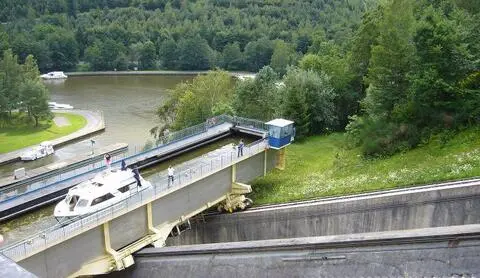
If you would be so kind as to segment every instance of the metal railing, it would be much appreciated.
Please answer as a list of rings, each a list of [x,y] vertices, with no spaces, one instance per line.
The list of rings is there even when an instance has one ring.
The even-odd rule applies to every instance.
[[[173,185],[169,187],[167,176],[165,172],[160,182],[152,183],[152,188],[131,195],[127,198],[111,206],[94,213],[86,217],[80,218],[65,226],[57,225],[20,242],[5,247],[0,250],[2,254],[15,261],[19,261],[45,249],[80,234],[85,231],[142,206],[158,198],[169,190],[175,190],[186,186],[234,164],[242,160],[247,159],[262,152],[267,148],[268,142],[263,138],[244,147],[243,152],[243,156],[237,157],[237,149],[228,149],[221,152],[215,156],[195,166],[179,172],[176,176]]]
[[[112,166],[119,165],[123,159],[128,165],[137,162],[135,158],[148,153],[167,147],[172,144],[200,134],[205,134],[205,137],[209,136],[208,131],[217,126],[227,122],[237,125],[254,128],[265,131],[266,129],[265,124],[260,121],[238,117],[234,117],[227,115],[220,115],[208,119],[206,122],[175,132],[166,135],[161,137],[156,141],[159,143],[148,148],[136,146],[130,147],[127,152],[112,156]],[[99,172],[106,168],[106,164],[104,160],[100,160],[91,164],[63,173],[57,175],[53,177],[26,185],[22,185],[15,187],[7,188],[0,190],[0,204],[30,193],[52,186],[60,186],[66,183],[77,182],[79,183],[84,180],[83,175]]]

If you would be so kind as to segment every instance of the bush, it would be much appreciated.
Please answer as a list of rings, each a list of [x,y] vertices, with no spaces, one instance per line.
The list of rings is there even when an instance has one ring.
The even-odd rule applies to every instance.
[[[351,147],[360,146],[363,155],[367,157],[378,157],[387,156],[413,148],[419,144],[421,136],[416,127],[413,125],[402,123],[389,123],[380,119],[375,119],[367,117],[360,117],[354,116],[347,127],[347,144]]]

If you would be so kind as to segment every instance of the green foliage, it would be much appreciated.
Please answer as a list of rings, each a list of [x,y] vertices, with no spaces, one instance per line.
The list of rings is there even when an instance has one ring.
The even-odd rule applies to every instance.
[[[440,181],[478,177],[480,173],[480,131],[478,127],[465,130],[445,140],[434,138],[414,150],[397,154],[381,159],[364,159],[361,155],[361,150],[357,148],[347,149],[343,147],[344,136],[340,133],[336,133],[326,136],[313,136],[289,146],[286,155],[287,164],[285,170],[273,170],[264,177],[258,178],[252,182],[253,194],[249,197],[254,199],[257,205],[286,202],[314,198],[333,196],[340,196],[433,183]]]
[[[285,74],[288,66],[294,66],[297,59],[297,55],[294,50],[292,46],[286,43],[282,40],[276,40],[274,43],[274,48],[270,64],[273,69],[281,76]]]
[[[212,71],[207,74],[198,76],[190,82],[178,84],[172,91],[170,97],[163,105],[158,108],[157,114],[160,118],[161,124],[150,131],[157,137],[163,135],[163,131],[168,128],[169,129],[177,130],[181,129],[204,122],[208,118],[219,113],[227,110],[231,101],[233,93],[232,77],[226,72],[222,71]]]
[[[18,64],[17,56],[13,55],[10,49],[4,52],[3,58],[0,62],[0,116],[2,120],[11,121],[13,117],[11,113],[15,110],[22,112],[26,111],[29,117],[33,117],[36,128],[40,119],[49,119],[51,115],[48,105],[49,93],[45,86],[40,80],[38,67],[36,62],[32,55],[27,56],[23,65]],[[26,119],[27,123],[30,120]]]
[[[279,113],[280,99],[276,82],[278,82],[278,75],[270,66],[264,66],[253,79],[249,79],[238,82],[235,89],[235,93],[233,103],[233,107],[237,114],[237,115],[262,120],[269,120]]]
[[[330,83],[330,78],[323,73],[317,73],[313,71],[307,71],[296,68],[290,68],[284,78],[284,82],[285,86],[282,93],[284,100],[282,104],[282,116],[283,116],[296,122],[297,137],[301,138],[302,136],[316,134],[330,130],[335,126],[337,119],[335,112],[335,107],[334,102],[336,95]]]
[[[30,53],[38,60],[41,72],[59,68],[54,67],[67,66],[72,70],[79,61],[91,61],[91,52],[88,56],[87,49],[93,47],[96,41],[106,42],[112,40],[124,46],[118,54],[130,68],[136,65],[142,68],[151,68],[157,64],[166,69],[202,69],[210,69],[220,65],[228,69],[257,71],[265,65],[269,65],[274,47],[272,41],[281,40],[290,45],[294,51],[303,54],[319,39],[328,39],[342,44],[349,39],[359,22],[364,11],[373,0],[363,1],[333,1],[329,0],[303,1],[288,0],[280,1],[222,1],[200,0],[193,1],[163,0],[23,0],[19,1],[0,1],[0,22],[4,22],[9,44],[22,61]],[[130,51],[132,45],[153,41],[158,57],[146,64],[148,59],[144,59],[143,64]],[[292,63],[276,61],[271,65],[282,73],[283,65]],[[57,33],[68,40],[58,40],[56,45],[50,36]],[[243,58],[239,59],[238,51],[230,46],[238,43]],[[179,57],[184,49],[195,57]],[[100,67],[92,66],[92,70],[112,68],[105,65]],[[72,44],[71,39],[64,34],[74,35],[76,45]],[[232,59],[222,60],[223,54],[233,55]],[[200,49],[193,48],[194,40],[199,43]],[[109,61],[108,53],[101,53],[108,55],[99,60]],[[194,63],[196,58],[201,58],[200,63]],[[280,62],[282,69],[275,64]],[[68,50],[65,45],[73,46]],[[229,44],[230,49],[224,53]],[[207,47],[212,51],[205,51]],[[29,40],[18,39],[23,37]]]

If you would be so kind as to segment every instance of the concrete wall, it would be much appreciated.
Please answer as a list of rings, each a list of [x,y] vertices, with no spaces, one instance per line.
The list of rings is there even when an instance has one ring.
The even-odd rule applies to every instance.
[[[99,257],[106,255],[103,230],[103,226],[99,226],[84,233],[19,262],[18,264],[39,277],[65,277],[79,270],[83,264]],[[156,200],[152,204],[152,214],[154,226],[177,219],[194,211],[230,192],[232,184],[232,167],[231,166],[183,188],[177,190],[171,189],[171,192]],[[146,205],[110,221],[110,233],[112,249],[117,250],[140,239],[148,233],[147,226],[147,214]],[[237,167],[237,180],[247,183],[257,176],[263,175],[264,167],[264,152],[241,162]],[[269,151],[268,161],[271,169],[275,159],[271,156]]]
[[[147,219],[147,213],[146,206],[143,206],[114,219],[110,223],[110,231],[111,245],[113,249],[118,250],[127,245],[134,242],[140,238],[148,234]]]
[[[416,191],[408,191],[402,194],[395,194],[332,200],[289,208],[281,208],[256,211],[252,210],[239,213],[211,216],[205,217],[206,223],[199,221],[192,221],[192,229],[185,232],[179,236],[167,239],[167,245],[177,245],[272,239],[345,234],[384,231],[471,224],[480,223],[480,186],[467,186],[440,190]]]
[[[31,272],[39,277],[66,277],[70,274],[79,270],[82,264],[106,254],[105,252],[104,245],[103,226],[99,226],[59,244],[56,245],[44,251],[19,262],[18,263],[20,266]]]
[[[480,273],[480,241],[478,237],[479,225],[471,225],[432,229],[410,230],[411,231],[371,233],[351,235],[302,238],[291,239],[196,245],[166,248],[151,248],[140,251],[135,258],[136,264],[122,272],[110,274],[106,277],[139,277],[143,278],[160,277],[313,277],[478,277]],[[468,229],[474,233],[467,233]]]
[[[153,218],[153,223],[155,227],[165,222],[171,221],[173,219],[179,219],[181,216],[189,213],[226,194],[231,190],[232,171],[230,166],[214,174],[192,184],[186,187],[182,188],[164,196],[153,202],[152,206]]]

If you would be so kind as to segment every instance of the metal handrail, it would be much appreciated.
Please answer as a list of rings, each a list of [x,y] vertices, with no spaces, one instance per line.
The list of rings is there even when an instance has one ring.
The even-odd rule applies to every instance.
[[[154,183],[151,190],[145,190],[132,194],[127,198],[111,206],[94,213],[90,215],[79,219],[65,226],[55,226],[39,233],[20,242],[12,244],[1,249],[0,252],[13,260],[18,261],[28,257],[37,252],[45,249],[56,244],[112,219],[127,212],[131,211],[152,201],[157,199],[169,190],[177,190],[232,165],[240,161],[258,154],[268,148],[268,144],[265,139],[261,139],[244,147],[244,155],[237,158],[237,153],[234,149],[224,151],[207,161],[207,162],[180,172],[176,177],[178,182],[176,185],[169,188],[166,174],[161,182]]]

